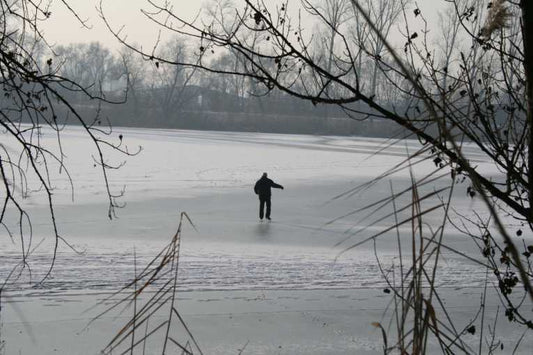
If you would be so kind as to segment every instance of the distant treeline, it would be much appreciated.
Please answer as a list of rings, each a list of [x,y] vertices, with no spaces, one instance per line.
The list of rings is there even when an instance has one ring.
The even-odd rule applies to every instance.
[[[355,115],[349,116],[337,106],[314,105],[276,90],[266,90],[265,86],[249,78],[235,77],[200,71],[190,67],[159,63],[124,48],[116,54],[98,42],[55,47],[54,53],[38,51],[32,54],[35,61],[51,71],[76,83],[69,89],[63,85],[56,88],[58,93],[81,114],[85,122],[121,126],[192,129],[314,134],[375,136],[379,137],[400,136],[404,133],[399,126],[378,119]],[[192,55],[190,48],[178,37],[161,46],[161,55],[171,56],[178,63]],[[218,56],[213,65],[222,70],[228,70],[242,63],[230,54]],[[67,122],[73,124],[77,122],[67,110],[63,114],[57,105],[54,113],[50,112],[51,118],[59,123]],[[21,120],[33,119],[21,113]],[[41,109],[48,110],[45,103]],[[358,107],[355,103],[353,108],[357,111]]]
[[[130,98],[124,102],[115,104],[90,101],[88,105],[86,101],[78,102],[72,98],[76,108],[86,117],[90,117],[98,111],[98,120],[116,126],[232,131],[336,135],[350,135],[380,137],[404,136],[406,132],[399,126],[378,118],[358,117],[349,117],[337,107],[316,106],[286,95],[272,94],[268,96],[243,98],[195,86],[182,90],[180,106],[171,109],[158,103],[164,102],[166,93],[163,89],[141,93],[135,100]],[[111,100],[120,101],[120,93],[113,94],[108,93],[106,97]]]
[[[49,71],[72,81],[72,87],[66,87],[64,83],[56,88],[57,92],[82,115],[85,122],[106,125],[143,127],[290,133],[334,135],[353,135],[377,137],[404,137],[408,135],[407,131],[392,121],[379,119],[379,115],[369,116],[356,113],[363,111],[369,114],[369,109],[356,102],[342,106],[317,104],[291,96],[248,77],[224,75],[200,70],[189,66],[161,63],[125,48],[115,54],[98,42],[57,46],[53,54],[40,51],[32,53],[34,61],[46,67]],[[370,89],[368,96],[389,110],[420,117],[418,125],[429,132],[438,127],[429,127],[421,108],[414,106],[399,88],[391,87],[383,76],[376,76],[378,72],[362,69],[360,78]],[[189,62],[192,51],[181,38],[176,38],[161,46],[159,56],[171,58],[174,63]],[[228,53],[217,56],[212,64],[217,70],[228,72],[243,64],[239,57]],[[63,115],[58,106],[50,113],[47,102],[41,102],[40,112],[49,112],[50,119],[61,123],[68,122],[72,124],[78,123],[66,109]],[[10,107],[9,92],[0,97],[0,104],[24,120],[35,119]],[[374,64],[366,63],[363,69],[372,68]],[[313,88],[306,88],[299,91],[313,92]],[[498,116],[496,124],[504,118]]]

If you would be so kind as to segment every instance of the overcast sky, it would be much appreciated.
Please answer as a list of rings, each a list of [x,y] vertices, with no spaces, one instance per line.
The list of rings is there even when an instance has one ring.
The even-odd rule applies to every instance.
[[[79,14],[80,18],[87,20],[87,25],[91,28],[84,28],[60,1],[54,1],[51,9],[52,17],[43,24],[45,36],[51,44],[64,44],[82,42],[99,41],[110,47],[118,47],[117,42],[105,27],[96,9],[100,5],[100,0],[69,0],[69,5]],[[151,9],[147,0],[103,0],[103,6],[104,12],[116,29],[125,26],[124,30],[128,35],[128,40],[147,46],[153,45],[157,36],[158,28],[141,13],[141,9]],[[201,0],[171,0],[177,14],[193,18],[205,0]],[[154,1],[162,4],[161,0]]]
[[[77,12],[82,19],[87,20],[87,24],[90,28],[83,27],[68,10],[62,2],[58,0],[53,2],[51,9],[52,17],[42,25],[47,39],[51,44],[67,44],[72,43],[98,41],[111,48],[119,48],[120,46],[117,41],[105,27],[103,22],[98,13],[97,9],[101,0],[67,0],[68,4]],[[123,33],[128,35],[128,42],[137,43],[146,48],[151,48],[155,43],[158,34],[159,28],[142,14],[141,9],[149,10],[153,9],[147,0],[102,0],[104,12],[116,30],[124,25]],[[210,0],[168,0],[174,8],[176,14],[191,19],[195,17],[202,5]],[[445,0],[420,0],[416,3],[429,19],[436,19],[435,13],[437,8],[441,8]],[[299,7],[299,0],[291,0],[288,7],[293,10]],[[276,4],[281,3],[281,0],[265,0],[265,3]],[[157,3],[164,3],[166,0],[152,0]],[[233,0],[237,5],[241,0]]]

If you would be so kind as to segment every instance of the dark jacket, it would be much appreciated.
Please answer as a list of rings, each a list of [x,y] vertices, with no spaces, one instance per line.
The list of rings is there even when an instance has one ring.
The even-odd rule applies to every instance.
[[[280,185],[275,183],[270,179],[266,177],[261,177],[256,183],[254,187],[254,189],[255,193],[259,195],[260,198],[270,198],[271,196],[271,187],[276,188],[283,189],[283,186]]]

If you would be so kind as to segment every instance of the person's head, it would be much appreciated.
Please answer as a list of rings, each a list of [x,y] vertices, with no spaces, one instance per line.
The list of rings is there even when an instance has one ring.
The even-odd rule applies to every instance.
[[[266,178],[267,177],[267,173],[265,171],[262,175],[262,177]]]

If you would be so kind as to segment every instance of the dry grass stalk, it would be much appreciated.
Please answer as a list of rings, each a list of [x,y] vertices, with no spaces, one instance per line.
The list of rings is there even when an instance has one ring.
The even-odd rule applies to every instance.
[[[182,213],[177,231],[168,245],[129,283],[119,291],[106,300],[119,296],[119,300],[105,310],[94,319],[96,319],[120,307],[133,307],[133,314],[131,318],[117,333],[103,351],[107,354],[133,354],[135,350],[144,352],[152,346],[147,342],[158,336],[161,342],[158,346],[162,346],[162,353],[202,354],[200,347],[178,310],[177,303],[178,274],[182,227],[184,219],[194,226],[186,213]],[[186,334],[183,340],[176,340],[176,327]],[[167,313],[164,321],[157,321],[156,314]]]

